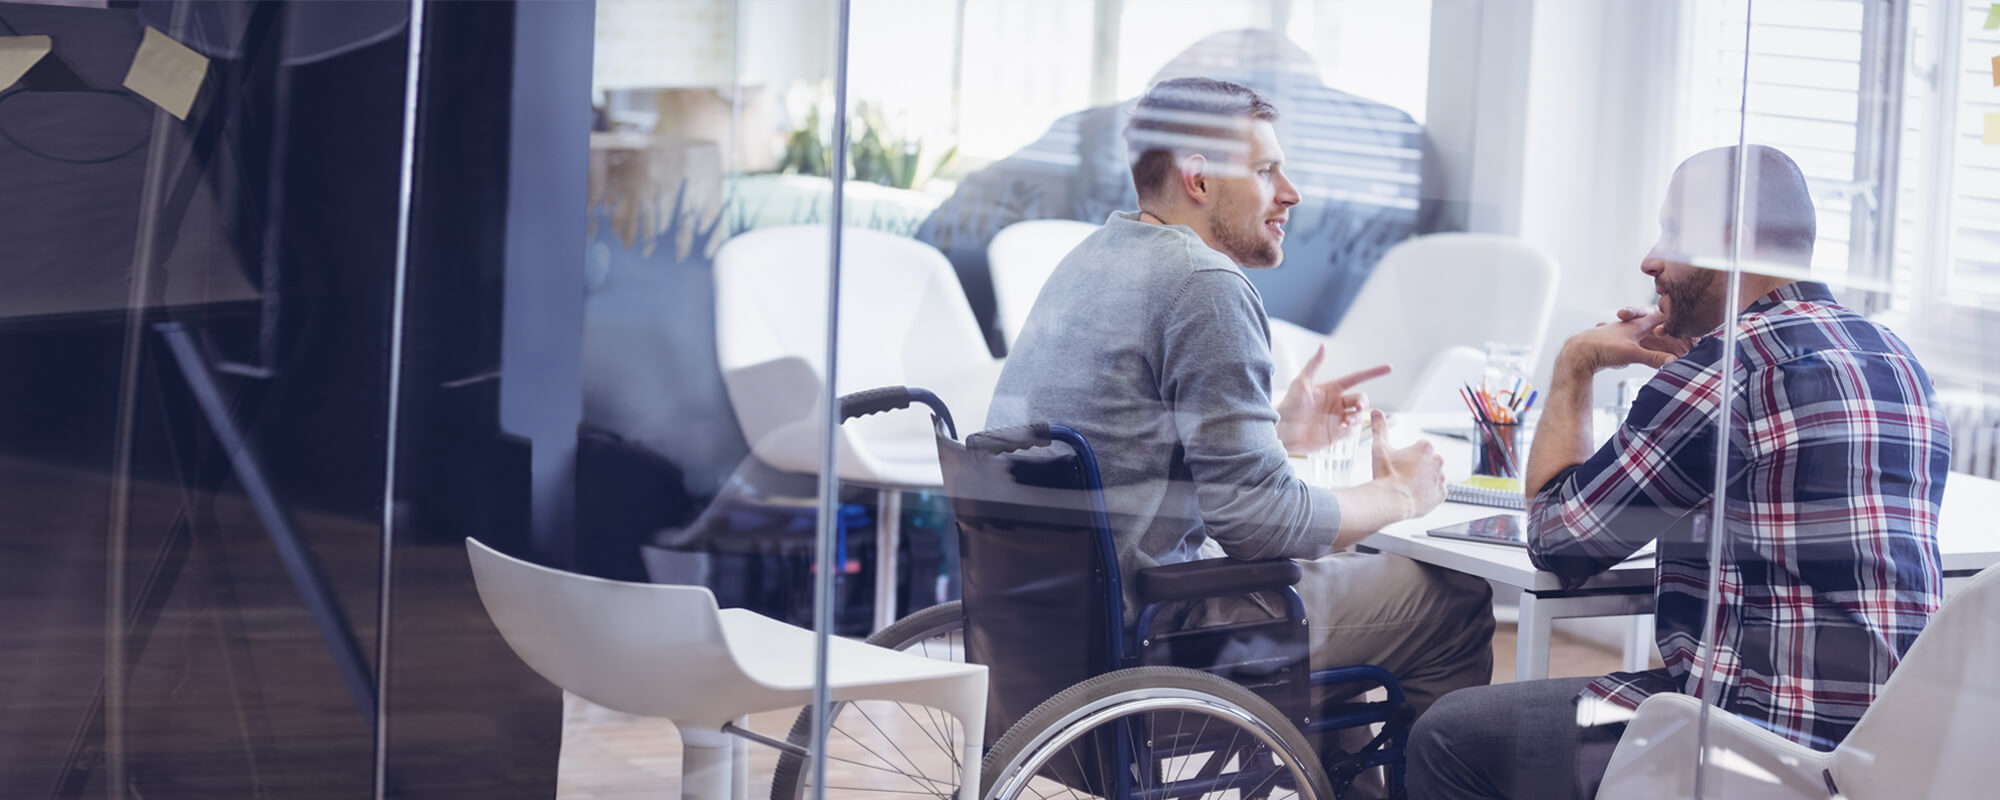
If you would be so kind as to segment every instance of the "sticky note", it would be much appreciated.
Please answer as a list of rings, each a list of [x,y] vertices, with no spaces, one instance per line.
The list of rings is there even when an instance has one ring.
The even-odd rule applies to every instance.
[[[125,87],[153,102],[176,117],[185,120],[196,99],[207,72],[208,59],[153,28],[148,26],[123,83]]]
[[[2000,87],[2000,55],[1996,55],[1991,59],[1992,69],[1992,79],[1994,87]]]
[[[1985,145],[2000,145],[2000,112],[1987,112],[1984,118],[1984,127],[1982,140]]]
[[[1990,8],[1988,15],[1983,26],[1983,30],[1991,30],[2000,29],[2000,3],[1993,3]]]
[[[51,36],[46,35],[26,36],[0,36],[0,89],[11,86],[50,52],[52,44]]]

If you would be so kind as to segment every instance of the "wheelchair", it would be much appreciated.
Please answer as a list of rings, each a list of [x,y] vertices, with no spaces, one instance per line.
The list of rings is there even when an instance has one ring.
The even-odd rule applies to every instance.
[[[1058,424],[1037,424],[970,434],[961,442],[945,404],[923,389],[888,386],[842,397],[842,419],[924,405],[931,410],[945,488],[959,530],[963,599],[908,615],[867,640],[883,647],[988,665],[989,683],[981,796],[990,800],[1096,797],[1114,800],[1293,797],[1310,800],[1341,797],[1364,771],[1382,766],[1387,796],[1403,797],[1403,747],[1412,717],[1395,676],[1368,664],[1311,672],[1307,658],[1307,617],[1294,586],[1302,573],[1293,561],[1200,560],[1141,570],[1131,594],[1141,606],[1129,616],[1094,451],[1080,433]],[[947,800],[958,788],[957,722],[924,706],[856,702],[832,707],[825,789],[828,796],[925,794]],[[1189,630],[1180,620],[1191,605],[1207,598],[1255,594],[1280,598],[1284,616]],[[771,800],[811,799],[807,751],[812,722],[809,708],[800,714],[774,774]],[[1334,747],[1336,733],[1352,728],[1368,741],[1350,752]],[[1310,708],[1315,686],[1349,699]]]

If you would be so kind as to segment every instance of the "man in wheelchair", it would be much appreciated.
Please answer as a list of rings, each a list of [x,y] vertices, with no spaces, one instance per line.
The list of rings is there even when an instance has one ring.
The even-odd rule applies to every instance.
[[[1239,84],[1192,78],[1162,82],[1140,100],[1126,131],[1140,211],[1115,213],[1061,262],[1045,286],[1003,371],[987,421],[988,429],[1042,422],[1067,425],[1094,446],[1129,626],[1142,605],[1136,593],[1140,570],[1225,555],[1238,560],[1295,559],[1312,669],[1368,663],[1395,675],[1416,715],[1446,692],[1490,681],[1494,624],[1489,587],[1478,579],[1390,555],[1337,552],[1386,524],[1426,513],[1443,501],[1442,462],[1427,444],[1391,450],[1374,413],[1373,481],[1333,491],[1309,485],[1289,467],[1287,453],[1316,450],[1349,433],[1367,412],[1357,385],[1389,371],[1386,364],[1323,383],[1314,378],[1323,352],[1312,359],[1274,407],[1268,321],[1260,297],[1242,271],[1278,266],[1288,211],[1302,199],[1286,177],[1273,126],[1277,112],[1263,97]],[[1155,628],[1227,626],[1285,616],[1287,599],[1277,591],[1188,601]],[[1321,688],[1332,699],[1353,689]]]

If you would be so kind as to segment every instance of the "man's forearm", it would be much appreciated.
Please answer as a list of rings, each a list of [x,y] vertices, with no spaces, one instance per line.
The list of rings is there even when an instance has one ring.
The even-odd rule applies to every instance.
[[[1413,516],[1414,500],[1386,481],[1377,480],[1359,485],[1333,490],[1341,509],[1340,524],[1334,544],[1334,550],[1343,549],[1376,532],[1384,526]]]
[[[1531,447],[1525,477],[1525,491],[1532,496],[1559,473],[1586,460],[1591,455],[1592,429],[1591,419],[1593,370],[1570,353],[1559,354],[1548,395]]]

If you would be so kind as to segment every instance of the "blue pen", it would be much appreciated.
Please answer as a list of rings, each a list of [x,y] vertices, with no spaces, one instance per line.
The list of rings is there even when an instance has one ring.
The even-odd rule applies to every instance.
[[[1534,404],[1538,397],[1538,390],[1534,390],[1529,393],[1523,409],[1524,414],[1533,407]]]

